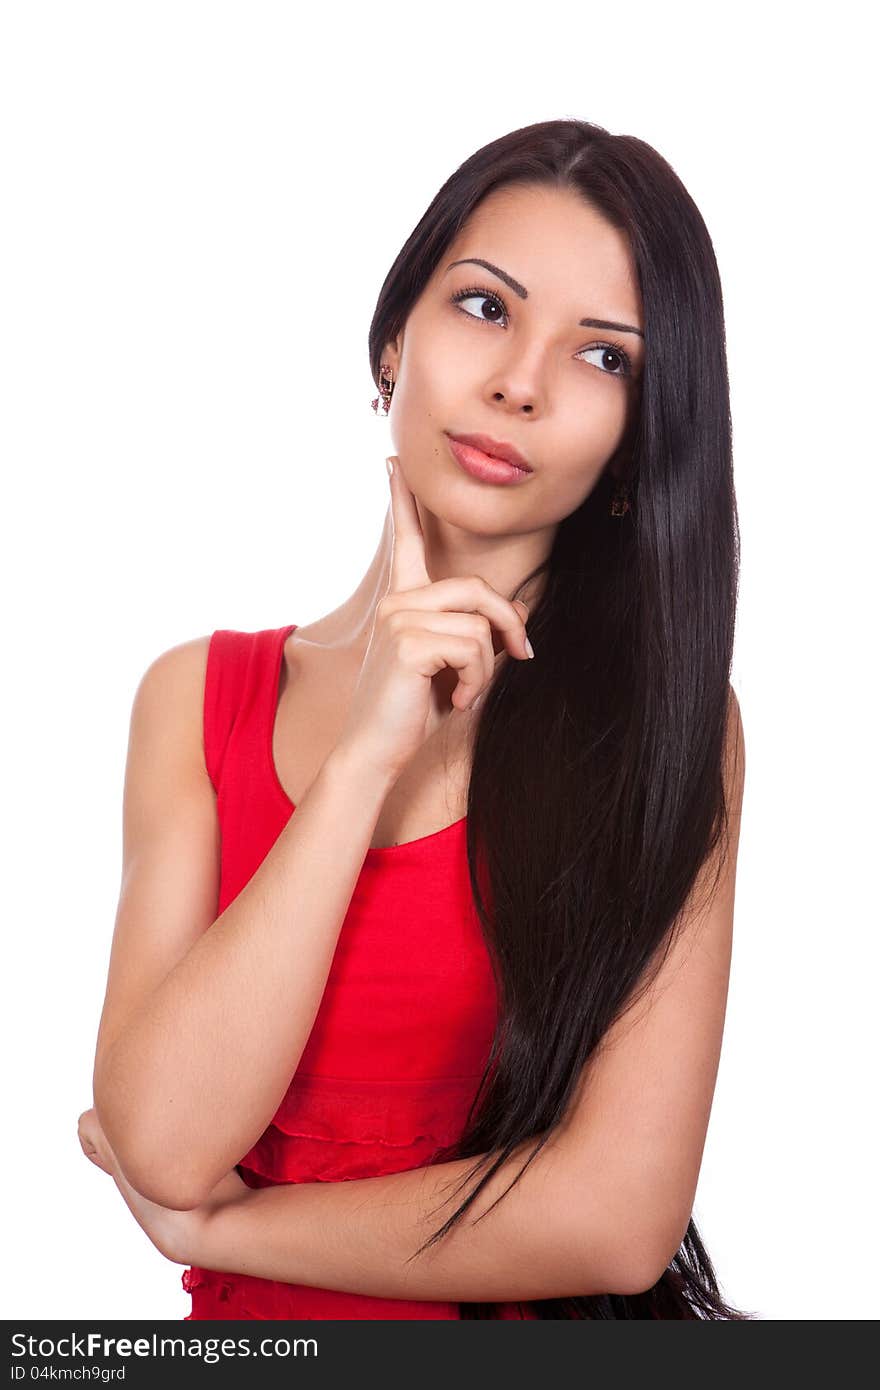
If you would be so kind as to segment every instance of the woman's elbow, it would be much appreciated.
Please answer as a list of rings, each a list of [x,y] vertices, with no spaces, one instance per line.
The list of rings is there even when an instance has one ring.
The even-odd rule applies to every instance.
[[[123,1177],[137,1193],[160,1206],[175,1210],[190,1210],[200,1205],[204,1199],[203,1184],[198,1175],[193,1173],[186,1164],[170,1161],[167,1151],[157,1152],[156,1146],[145,1137],[138,1135],[131,1125],[123,1122],[95,1096],[95,1109],[97,1116]]]
[[[139,1194],[155,1204],[171,1210],[186,1211],[196,1209],[205,1199],[204,1194],[193,1185],[184,1180],[178,1179],[166,1168],[160,1172],[135,1170],[130,1174],[123,1169],[124,1175],[129,1183]]]
[[[667,1225],[659,1228],[657,1223],[649,1221],[640,1224],[617,1242],[614,1252],[608,1263],[607,1293],[629,1296],[645,1293],[654,1288],[668,1268],[679,1249],[690,1218],[680,1227]]]

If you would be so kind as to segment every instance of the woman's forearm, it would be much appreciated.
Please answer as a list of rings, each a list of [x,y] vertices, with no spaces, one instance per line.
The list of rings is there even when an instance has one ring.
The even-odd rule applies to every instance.
[[[326,1289],[389,1298],[470,1302],[542,1299],[604,1292],[609,1213],[599,1188],[586,1194],[567,1160],[565,1147],[552,1137],[495,1209],[474,1225],[512,1181],[533,1143],[525,1144],[502,1165],[451,1233],[410,1261],[422,1242],[448,1218],[475,1184],[475,1178],[454,1198],[454,1189],[477,1159],[463,1159],[391,1175],[352,1180],[281,1185],[253,1190],[239,1201],[218,1210],[208,1223],[198,1262],[208,1268]]]
[[[132,1185],[157,1203],[172,1207],[196,1206],[264,1131],[296,1069],[321,1002],[343,920],[392,778],[341,745],[331,753],[260,866],[233,901],[184,956],[95,1066],[94,1101],[106,1135]]]

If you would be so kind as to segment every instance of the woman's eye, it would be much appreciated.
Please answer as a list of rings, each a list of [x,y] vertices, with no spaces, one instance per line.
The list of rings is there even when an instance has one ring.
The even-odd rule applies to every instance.
[[[453,296],[452,303],[462,312],[481,323],[496,324],[507,317],[507,309],[499,296],[487,290],[473,287],[461,291]],[[632,364],[629,357],[624,351],[609,344],[603,344],[582,350],[577,356],[599,355],[594,363],[604,375],[631,376]],[[472,304],[476,306],[475,311],[462,306]]]
[[[457,305],[462,311],[472,317],[479,318],[488,323],[497,323],[500,317],[505,317],[505,308],[495,296],[482,293],[467,292],[455,301]],[[479,306],[479,311],[475,312],[461,307],[465,304],[471,302]],[[495,313],[496,317],[484,317],[481,311],[486,306]]]
[[[628,375],[630,370],[630,364],[626,354],[619,350],[608,346],[598,346],[586,349],[580,355],[589,354],[599,354],[596,363],[605,374],[614,375]]]

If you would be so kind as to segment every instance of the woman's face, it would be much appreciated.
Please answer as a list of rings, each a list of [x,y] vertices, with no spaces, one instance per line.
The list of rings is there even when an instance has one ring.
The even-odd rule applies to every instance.
[[[391,436],[406,481],[421,505],[448,523],[484,537],[529,532],[558,524],[587,498],[621,440],[637,406],[644,348],[640,333],[582,324],[583,319],[604,320],[643,331],[642,308],[634,263],[626,237],[572,191],[507,185],[488,194],[444,255],[394,344],[388,344],[381,360],[394,368],[394,389],[389,416]],[[449,448],[448,435],[481,434],[515,447],[533,470],[522,481],[507,486],[476,479],[463,469]]]

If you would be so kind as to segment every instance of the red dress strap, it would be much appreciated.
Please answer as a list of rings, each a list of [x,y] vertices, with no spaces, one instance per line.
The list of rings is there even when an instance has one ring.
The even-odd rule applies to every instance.
[[[206,768],[214,788],[218,789],[226,750],[234,723],[240,707],[246,677],[252,634],[223,629],[212,632],[209,644],[205,682],[203,716],[203,731]]]
[[[206,768],[215,790],[219,790],[226,755],[236,726],[253,720],[253,733],[258,741],[272,730],[277,704],[277,678],[284,641],[296,625],[290,624],[278,629],[268,629],[252,632],[224,629],[213,631],[209,642],[203,706],[203,733]]]

